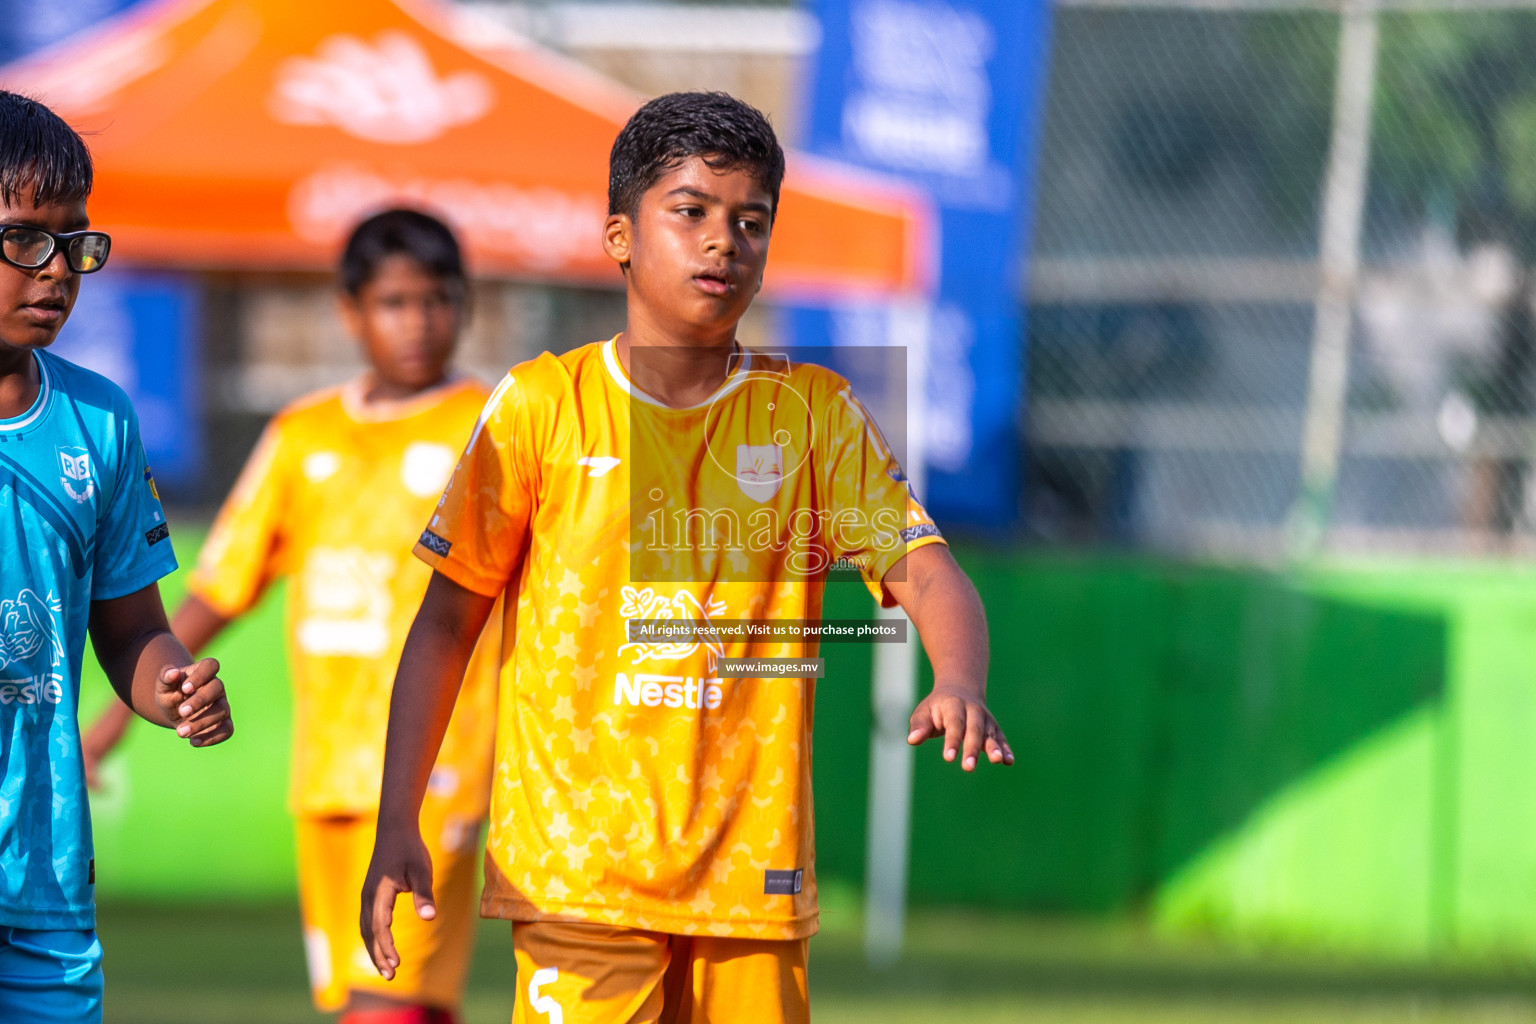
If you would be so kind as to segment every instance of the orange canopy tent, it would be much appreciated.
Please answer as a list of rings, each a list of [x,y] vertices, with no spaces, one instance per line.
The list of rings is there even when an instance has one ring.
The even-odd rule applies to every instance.
[[[582,67],[446,6],[418,0],[163,0],[136,9],[83,37],[0,68],[0,85],[41,98],[86,133],[97,162],[97,185],[90,204],[93,223],[114,234],[117,258],[143,264],[193,268],[322,270],[330,267],[345,231],[363,215],[402,200],[439,211],[462,232],[476,273],[573,282],[617,284],[616,269],[600,249],[609,146],[640,97]],[[921,198],[890,182],[808,156],[792,154],[772,244],[768,286],[782,297],[921,291],[927,284],[930,217]]]

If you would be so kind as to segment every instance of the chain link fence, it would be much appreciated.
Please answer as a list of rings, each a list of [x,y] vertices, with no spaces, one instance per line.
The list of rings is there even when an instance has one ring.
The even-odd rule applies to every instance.
[[[1312,551],[1419,554],[1536,552],[1536,276],[1536,10],[1352,7],[1350,15],[1318,7],[1088,5],[1081,0],[1058,7],[1029,268],[1026,523],[1043,540],[1265,559]]]

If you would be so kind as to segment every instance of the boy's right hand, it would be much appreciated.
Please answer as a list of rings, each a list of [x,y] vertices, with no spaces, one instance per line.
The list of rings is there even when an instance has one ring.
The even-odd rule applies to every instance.
[[[219,662],[212,658],[205,658],[185,667],[169,665],[162,670],[156,682],[155,701],[177,735],[188,740],[193,747],[209,746],[227,740],[233,733],[232,717],[223,682],[218,678]]]
[[[418,827],[389,828],[381,823],[376,840],[375,847],[361,895],[360,929],[363,942],[375,967],[386,980],[392,980],[400,963],[391,930],[396,897],[405,892],[412,892],[416,915],[424,921],[434,920],[436,913],[432,892],[432,864]]]

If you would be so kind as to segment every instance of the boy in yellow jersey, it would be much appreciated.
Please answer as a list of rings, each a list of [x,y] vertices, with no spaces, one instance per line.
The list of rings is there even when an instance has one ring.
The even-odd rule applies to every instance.
[[[372,370],[349,383],[297,401],[273,418],[213,527],[172,628],[196,652],[254,605],[270,582],[288,576],[288,627],[296,714],[290,803],[296,811],[301,905],[314,1000],[325,1011],[345,1010],[345,1024],[443,1024],[455,1020],[472,946],[475,858],[489,796],[498,628],[488,631],[485,656],[470,667],[464,692],[430,776],[419,822],[444,904],[441,918],[411,921],[399,937],[412,962],[392,983],[378,978],[356,933],[354,907],[373,845],[392,673],[431,573],[409,554],[409,546],[439,495],[489,390],[449,370],[464,311],[466,282],[459,248],[447,226],[417,211],[392,210],[370,218],[356,229],[342,254],[342,314],[367,355]],[[113,711],[85,743],[95,760],[121,735],[121,715]]]
[[[901,604],[915,622],[935,670],[935,688],[913,713],[910,743],[942,734],[946,758],[1011,764],[1012,754],[984,702],[988,641],[981,603],[845,380],[826,369],[740,348],[734,330],[762,282],[784,163],[771,127],[758,111],[721,93],[661,96],[635,114],[613,145],[605,250],[625,271],[628,325],[617,338],[517,365],[496,389],[416,550],[435,571],[401,659],[393,697],[376,847],[362,896],[362,935],[386,978],[409,964],[392,931],[396,895],[412,891],[417,916],[432,918],[437,880],[416,826],[418,806],[477,632],[503,594],[505,646],[483,914],[511,919],[517,972],[516,1022],[807,1021],[806,940],[817,928],[810,769],[813,679],[732,678],[726,658],[814,655],[815,645],[702,631],[649,642],[629,630],[635,621],[708,622],[718,627],[819,618],[825,573],[836,558],[856,563],[883,605]]]

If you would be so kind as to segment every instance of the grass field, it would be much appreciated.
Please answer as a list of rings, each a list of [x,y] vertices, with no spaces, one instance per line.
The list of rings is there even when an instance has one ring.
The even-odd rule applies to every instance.
[[[864,1022],[1147,1024],[1374,1024],[1378,1022],[1536,1023],[1536,964],[1452,962],[1434,965],[1353,961],[1291,950],[1237,949],[1156,936],[1131,923],[1097,924],[972,912],[919,910],[912,920],[905,960],[891,972],[870,971],[862,961],[857,900],[838,887],[823,893],[823,932],[812,941],[811,984],[817,1024]],[[218,653],[243,690],[240,744],[194,755],[143,729],[132,735],[111,791],[93,799],[104,898],[99,923],[107,953],[108,1024],[303,1024],[327,1020],[309,1006],[295,905],[252,905],[292,886],[291,824],[283,808],[282,781],[289,713],[285,678],[273,656],[281,629],[281,607],[271,600],[223,639]],[[514,990],[508,925],[484,921],[466,1007],[468,1024],[501,1024],[509,1019]],[[863,791],[848,794],[834,770],[817,806],[830,822],[862,809]],[[819,841],[841,857],[843,869],[862,862],[862,833],[826,829]],[[177,805],[160,798],[157,781],[176,779],[194,797]],[[212,892],[231,902],[194,909],[172,907],[169,898],[205,898]],[[178,553],[190,564],[200,532],[178,527]],[[844,712],[860,699],[831,690],[821,700],[844,700]],[[1005,873],[1009,865],[988,863],[976,870]],[[106,699],[105,682],[96,680],[96,699]],[[239,808],[239,814],[208,813],[210,808]],[[819,713],[818,728],[836,719]]]
[[[904,962],[889,972],[870,971],[863,964],[855,911],[825,912],[822,934],[812,940],[811,981],[815,1019],[821,1024],[844,1022],[1051,1022],[1055,1024],[1212,1024],[1229,1022],[1347,1024],[1406,1021],[1482,1024],[1536,1021],[1536,972],[1491,964],[1372,965],[1265,951],[1241,951],[1157,939],[1128,924],[1100,925],[921,910],[913,918]],[[323,1021],[308,1005],[294,908],[214,907],[198,910],[108,904],[101,909],[100,929],[107,952],[107,1024],[258,1024]],[[514,990],[507,925],[483,921],[466,1010],[467,1024],[507,1022]]]

